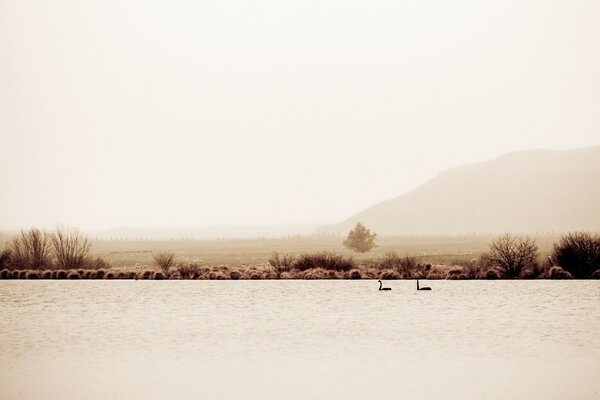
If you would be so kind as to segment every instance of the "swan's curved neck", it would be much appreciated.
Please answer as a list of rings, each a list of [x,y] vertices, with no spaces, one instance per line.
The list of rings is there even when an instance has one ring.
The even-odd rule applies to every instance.
[[[417,288],[419,291],[419,282],[418,277],[416,281],[417,281]]]
[[[383,282],[379,281],[379,290],[383,289],[382,288],[382,283]]]

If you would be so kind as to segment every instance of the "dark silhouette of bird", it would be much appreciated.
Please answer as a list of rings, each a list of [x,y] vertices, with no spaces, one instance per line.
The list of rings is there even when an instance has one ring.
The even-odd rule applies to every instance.
[[[417,290],[433,290],[429,287],[419,287],[419,280],[420,279],[416,278],[417,284]]]
[[[379,288],[380,292],[382,290],[391,290],[391,288],[383,288],[382,285],[382,281],[380,280],[378,280],[379,284]]]

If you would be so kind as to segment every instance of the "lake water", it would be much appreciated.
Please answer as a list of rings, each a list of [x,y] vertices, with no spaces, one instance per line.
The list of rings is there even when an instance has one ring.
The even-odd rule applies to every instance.
[[[379,292],[377,281],[0,281],[0,399],[331,399],[398,399],[414,397],[433,399],[600,399],[600,281],[429,281],[432,292],[417,292],[413,281],[388,281],[391,292]]]

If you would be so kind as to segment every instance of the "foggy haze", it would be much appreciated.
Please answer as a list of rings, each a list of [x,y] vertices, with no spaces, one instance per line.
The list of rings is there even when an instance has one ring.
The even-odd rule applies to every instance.
[[[370,206],[409,191],[449,167],[491,159],[506,152],[536,148],[567,149],[596,145],[600,143],[600,3],[596,1],[457,1],[363,2],[351,1],[281,2],[277,1],[163,2],[150,1],[44,2],[24,1],[0,3],[0,230],[36,226],[49,229],[60,222],[90,230],[124,226],[191,226],[265,224],[335,224]]]

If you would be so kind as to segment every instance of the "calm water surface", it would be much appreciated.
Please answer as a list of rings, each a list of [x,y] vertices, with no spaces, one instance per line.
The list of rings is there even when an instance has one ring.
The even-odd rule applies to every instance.
[[[418,397],[428,399],[600,399],[600,281],[429,281],[432,292],[417,292],[412,281],[389,281],[392,292],[379,292],[375,281],[0,281],[0,399],[354,399]]]

